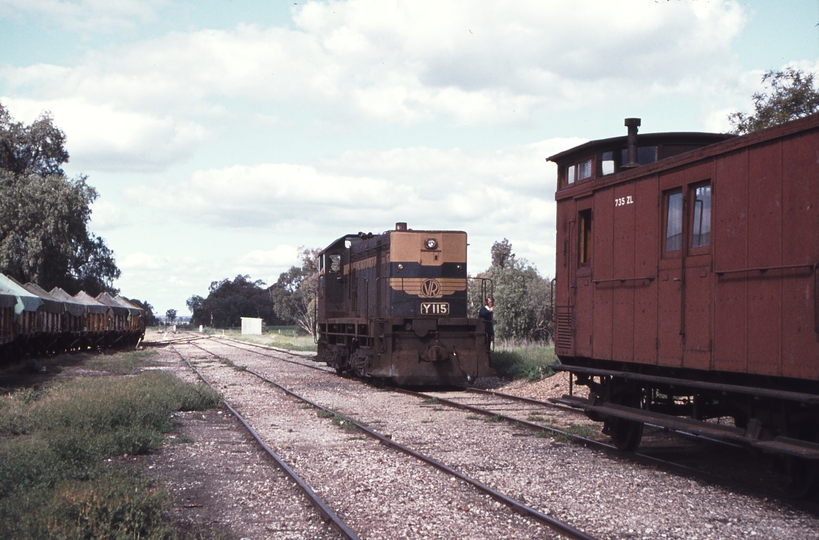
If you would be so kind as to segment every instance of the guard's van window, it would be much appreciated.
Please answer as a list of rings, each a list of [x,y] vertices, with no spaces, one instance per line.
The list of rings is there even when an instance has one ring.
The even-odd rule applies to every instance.
[[[665,228],[665,252],[679,251],[682,246],[682,220],[682,209],[683,203],[681,190],[674,190],[676,191],[667,192],[665,196],[666,217]]]

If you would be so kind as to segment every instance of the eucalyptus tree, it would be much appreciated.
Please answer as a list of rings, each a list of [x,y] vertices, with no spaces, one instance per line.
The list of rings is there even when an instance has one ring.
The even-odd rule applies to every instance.
[[[491,267],[484,272],[478,274],[476,279],[471,282],[469,289],[470,315],[475,316],[483,303],[481,280],[491,280],[495,306],[494,327],[497,339],[508,339],[524,341],[549,341],[553,334],[553,324],[551,306],[551,293],[550,280],[540,275],[537,269],[527,261],[516,257],[511,243],[505,238],[501,241],[495,242],[491,249]]]
[[[93,295],[103,291],[117,293],[112,282],[121,275],[111,251],[101,238],[88,231],[92,204],[99,194],[87,184],[85,175],[68,178],[61,166],[69,160],[64,132],[55,126],[49,113],[44,113],[29,126],[15,121],[0,103],[0,272],[23,282],[32,281],[47,289],[57,286],[75,292],[81,289]]]
[[[778,71],[769,70],[762,76],[763,91],[754,93],[752,97],[754,104],[754,113],[749,115],[736,111],[729,114],[728,118],[734,127],[732,132],[738,134],[745,134],[806,116],[819,111],[819,94],[814,83],[814,74],[795,69],[791,67]]]
[[[301,248],[300,254],[302,262],[300,266],[292,266],[288,271],[281,273],[278,280],[270,289],[270,293],[276,314],[282,319],[297,325],[301,329],[315,338],[316,334],[316,308],[318,285],[318,273],[317,256],[320,250],[316,249]]]

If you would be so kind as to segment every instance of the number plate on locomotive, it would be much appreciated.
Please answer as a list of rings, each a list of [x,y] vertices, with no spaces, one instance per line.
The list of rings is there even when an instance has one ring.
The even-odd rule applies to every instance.
[[[450,311],[448,302],[422,302],[420,310],[422,315],[448,315]]]

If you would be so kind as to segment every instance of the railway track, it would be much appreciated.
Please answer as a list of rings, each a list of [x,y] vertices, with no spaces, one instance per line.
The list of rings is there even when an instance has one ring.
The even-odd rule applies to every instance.
[[[429,493],[424,494],[423,482],[419,484],[414,478],[405,476],[401,481],[406,484],[408,493],[421,489],[409,498],[425,499],[424,506],[432,505],[440,508],[451,507],[456,514],[463,514],[465,508],[470,509],[470,514],[481,516],[486,523],[475,529],[481,534],[469,534],[475,537],[516,537],[520,535],[549,538],[555,537],[589,539],[593,537],[557,519],[508,496],[434,459],[393,440],[390,435],[385,435],[349,417],[298,394],[257,371],[243,366],[236,370],[233,362],[222,352],[212,350],[214,341],[201,340],[175,344],[175,348],[194,348],[211,356],[211,360],[197,358],[189,351],[179,353],[189,358],[192,367],[197,366],[200,375],[209,379],[214,378],[218,387],[228,379],[224,374],[227,370],[243,379],[241,394],[247,395],[248,389],[265,394],[265,400],[272,399],[271,392],[295,398],[319,412],[319,416],[331,418],[333,422],[350,430],[358,430],[381,443],[365,451],[370,454],[367,464],[386,463],[394,460],[394,452],[388,449],[397,450],[437,469],[451,478],[461,480],[465,484],[458,488],[460,501],[442,500],[435,504]],[[360,438],[356,437],[351,445],[325,433],[312,442],[317,447],[324,444],[326,438],[334,439],[332,455],[341,460],[345,454],[358,457],[362,452]],[[409,469],[414,475],[430,477],[429,467],[409,466],[405,463],[400,469]],[[332,492],[347,490],[349,494],[357,493],[359,488],[355,486],[355,478],[352,485],[328,489]],[[344,511],[353,521],[358,510],[343,503]],[[276,414],[279,419],[291,415],[302,416],[301,422],[308,422],[303,413],[291,410],[288,414]],[[490,504],[475,495],[476,491],[504,505]],[[307,459],[302,455],[295,460],[299,465],[309,471],[311,465],[301,465]],[[391,483],[396,481],[396,470],[385,469],[391,477]],[[231,395],[230,382],[226,387],[222,384],[221,391]],[[472,528],[478,525],[473,515],[470,520]],[[452,496],[451,487],[443,491],[446,496]],[[344,464],[342,469],[353,469],[354,465]],[[248,427],[254,420],[242,420]],[[256,434],[257,440],[263,441],[263,435]],[[390,537],[389,533],[383,536],[375,532],[376,537]],[[328,421],[317,420],[326,427]],[[255,376],[257,383],[249,382]],[[503,530],[512,525],[512,531]],[[310,452],[323,452],[314,448]],[[212,359],[219,359],[217,366]],[[387,451],[392,457],[383,456]],[[241,345],[232,348],[244,349]],[[500,511],[505,505],[506,511]],[[470,507],[476,507],[476,513]],[[503,524],[499,530],[497,524]],[[462,517],[455,515],[456,520]],[[294,362],[303,366],[302,362]]]
[[[621,459],[648,466],[657,467],[669,472],[762,497],[782,498],[782,494],[775,487],[777,479],[768,469],[765,462],[736,445],[682,432],[647,426],[642,449],[638,452],[623,452],[605,441],[605,436],[599,433],[599,423],[592,423],[588,428],[583,411],[561,405],[491,390],[470,388],[460,391],[416,392],[404,389],[393,390],[425,400],[433,400],[442,405],[463,409],[486,417],[499,419],[529,428]],[[245,350],[258,350],[259,354],[281,359],[281,354],[292,355],[300,359],[294,361],[307,367],[333,373],[331,368],[319,365],[283,349],[277,349],[277,354],[266,353],[266,346],[233,340],[221,340],[230,346]],[[812,510],[816,505],[808,503],[793,503]],[[575,417],[583,418],[578,425],[571,419]]]
[[[315,508],[325,522],[333,527],[345,538],[352,540],[360,540],[360,538],[300,476],[271,448],[251,425],[229,402],[223,401],[224,405],[239,421],[263,450],[273,459],[278,467],[289,477],[293,480]],[[201,371],[194,366],[177,348],[175,344],[170,345],[180,357],[200,378],[204,383],[213,388],[210,382]]]
[[[696,467],[652,455],[650,447],[648,452],[633,452],[621,451],[614,446],[599,439],[577,434],[571,422],[567,422],[567,416],[582,414],[582,412],[551,403],[494,391],[471,389],[458,392],[416,392],[404,389],[395,390],[424,400],[433,400],[437,403],[524,426],[535,431],[542,432],[618,458],[640,464],[659,468],[674,473],[765,497],[778,497],[779,493],[758,483],[749,483],[714,472],[709,468]],[[679,445],[686,439],[697,440],[721,447],[730,446],[737,450],[736,446],[684,434],[657,431],[658,436],[666,440],[670,437]],[[645,436],[650,445],[651,435]],[[569,423],[569,427],[555,427]]]
[[[471,402],[477,401],[480,392],[411,396],[363,384],[359,380],[337,377],[333,371],[300,355],[253,344],[215,339],[199,339],[195,342],[217,354],[230,359],[241,369],[248,368],[283,383],[300,394],[352,420],[357,420],[391,440],[421,451],[503,493],[507,493],[542,512],[568,521],[574,526],[600,538],[662,538],[657,535],[634,536],[638,530],[668,531],[667,538],[731,538],[722,528],[726,523],[743,522],[735,507],[748,508],[775,524],[781,512],[815,514],[811,509],[773,497],[722,480],[708,479],[692,467],[661,464],[666,451],[660,443],[646,450],[652,459],[638,464],[625,460],[623,454],[610,448],[587,449],[592,443],[565,429],[543,438],[521,421],[533,415],[516,403],[509,403],[489,414],[455,409],[440,400],[458,395]],[[714,453],[706,442],[688,441],[689,446],[673,456],[679,459],[691,453],[697,460]],[[586,422],[585,416],[546,403],[568,424]],[[659,431],[646,437],[680,447],[679,438]],[[639,508],[621,506],[635,488],[643,492]],[[560,422],[547,422],[545,412],[531,422],[554,426]],[[501,415],[515,408],[522,410],[508,415],[516,420],[501,423]],[[710,515],[727,512],[718,522]],[[809,537],[813,535],[795,532],[792,537]],[[506,400],[505,396],[486,396],[496,400]],[[782,532],[768,532],[775,538]]]

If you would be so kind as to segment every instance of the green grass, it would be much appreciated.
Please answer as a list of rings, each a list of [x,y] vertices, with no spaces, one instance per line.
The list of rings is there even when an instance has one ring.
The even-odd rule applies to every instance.
[[[573,424],[568,427],[549,426],[562,430],[570,435],[578,436],[587,439],[596,439],[599,435],[599,430],[591,426]],[[535,435],[538,437],[549,437],[561,442],[571,442],[573,439],[569,436],[557,433],[545,431],[540,431]]]
[[[351,432],[358,432],[358,427],[353,423],[348,421],[337,415],[334,415],[332,419],[332,423],[336,426],[346,431]]]
[[[557,362],[553,347],[536,344],[519,344],[499,342],[491,354],[491,362],[499,376],[511,379],[523,379],[534,381],[549,377],[555,373],[547,366]]]
[[[0,538],[32,539],[47,538],[119,538],[171,539],[181,537],[166,516],[168,508],[167,495],[149,480],[132,471],[122,469],[106,458],[119,455],[145,453],[162,444],[165,432],[172,429],[171,415],[178,410],[200,410],[220,405],[221,397],[207,386],[185,384],[167,372],[147,371],[134,376],[77,378],[37,391],[21,389],[0,398]],[[123,364],[131,366],[132,359],[125,356]]]
[[[242,341],[294,351],[316,352],[317,347],[312,337],[301,332],[295,327],[287,326],[289,327],[265,327],[262,335],[242,335],[240,330],[236,329],[223,330],[217,329],[205,329],[204,333],[212,335],[224,336]]]
[[[153,367],[159,365],[153,358],[158,352],[154,350],[145,350],[143,351],[134,351],[115,354],[106,354],[98,355],[85,361],[84,366],[95,370],[108,372],[118,374],[133,373],[145,367]]]

